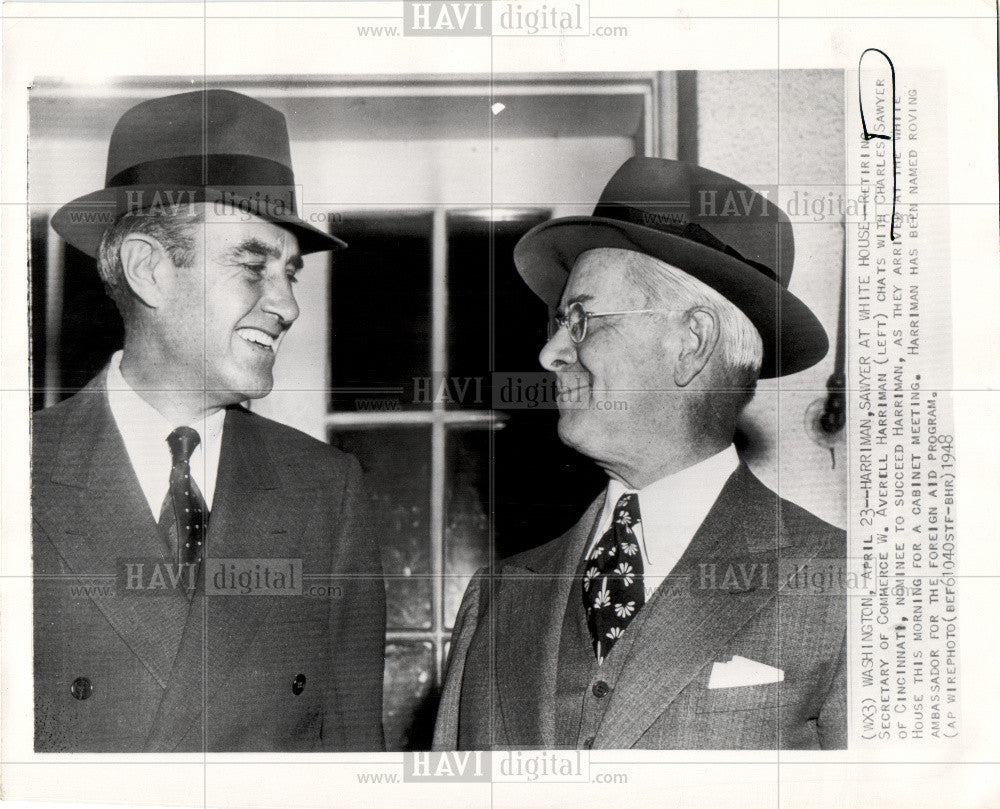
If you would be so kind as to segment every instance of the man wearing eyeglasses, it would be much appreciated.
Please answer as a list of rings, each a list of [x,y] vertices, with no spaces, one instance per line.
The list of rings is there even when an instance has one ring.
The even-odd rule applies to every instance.
[[[793,374],[819,362],[828,350],[827,334],[810,310],[788,290],[793,257],[791,224],[781,209],[740,183],[695,165],[650,157],[627,160],[609,182],[592,216],[555,219],[531,230],[515,248],[515,263],[530,288],[557,312],[539,361],[555,375],[560,393],[558,433],[562,441],[597,462],[608,474],[607,488],[566,535],[479,572],[470,584],[458,614],[435,736],[437,749],[557,748],[800,749],[846,747],[845,645],[846,601],[842,587],[845,533],[771,492],[741,461],[732,443],[738,417],[753,396],[757,379]],[[824,586],[803,587],[809,571],[825,571]]]

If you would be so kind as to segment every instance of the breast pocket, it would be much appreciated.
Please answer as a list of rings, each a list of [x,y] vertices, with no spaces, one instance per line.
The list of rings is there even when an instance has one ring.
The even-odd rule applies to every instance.
[[[788,706],[795,704],[794,690],[787,681],[771,683],[714,689],[705,688],[697,701],[696,708],[697,713],[709,713],[745,711]]]

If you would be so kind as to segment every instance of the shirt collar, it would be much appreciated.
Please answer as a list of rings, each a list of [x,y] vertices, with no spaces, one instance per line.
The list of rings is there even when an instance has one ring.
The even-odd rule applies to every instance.
[[[671,566],[702,523],[731,475],[739,467],[739,456],[731,443],[723,450],[691,466],[653,482],[637,492],[642,526],[643,553],[646,560],[657,566]],[[622,494],[637,491],[614,479],[609,479],[601,523],[603,531],[610,522],[614,508]]]
[[[627,492],[639,494],[640,508],[644,499],[667,497],[676,501],[707,486],[713,488],[716,482],[720,482],[719,491],[728,478],[739,466],[739,458],[734,445],[730,444],[723,450],[689,467],[659,479],[638,490],[628,487],[617,479],[609,479],[606,505],[610,502],[612,509],[619,498]]]

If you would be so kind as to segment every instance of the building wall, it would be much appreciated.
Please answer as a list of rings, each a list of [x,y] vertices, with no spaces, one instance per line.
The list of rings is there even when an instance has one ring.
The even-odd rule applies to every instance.
[[[836,465],[833,469],[830,450],[811,439],[806,423],[806,408],[826,396],[826,382],[833,371],[841,277],[844,263],[844,227],[838,214],[813,221],[813,214],[802,215],[808,201],[843,195],[845,177],[844,78],[842,71],[808,71],[699,72],[696,77],[698,163],[755,187],[779,185],[777,203],[792,217],[795,242],[795,263],[789,288],[816,313],[830,337],[831,351],[819,365],[787,378],[761,381],[756,398],[745,414],[743,432],[748,436],[745,456],[758,476],[786,497],[836,525],[846,525],[846,457],[842,437],[835,448]]]

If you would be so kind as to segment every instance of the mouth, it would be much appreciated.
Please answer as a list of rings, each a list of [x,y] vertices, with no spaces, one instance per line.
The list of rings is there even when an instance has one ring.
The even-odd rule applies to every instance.
[[[235,330],[236,334],[245,342],[255,347],[256,349],[265,351],[271,354],[275,354],[280,337],[280,335],[274,335],[264,330],[252,327],[242,327]]]
[[[584,384],[573,386],[560,386],[557,391],[557,403],[561,405],[581,402],[585,396],[589,386]]]

